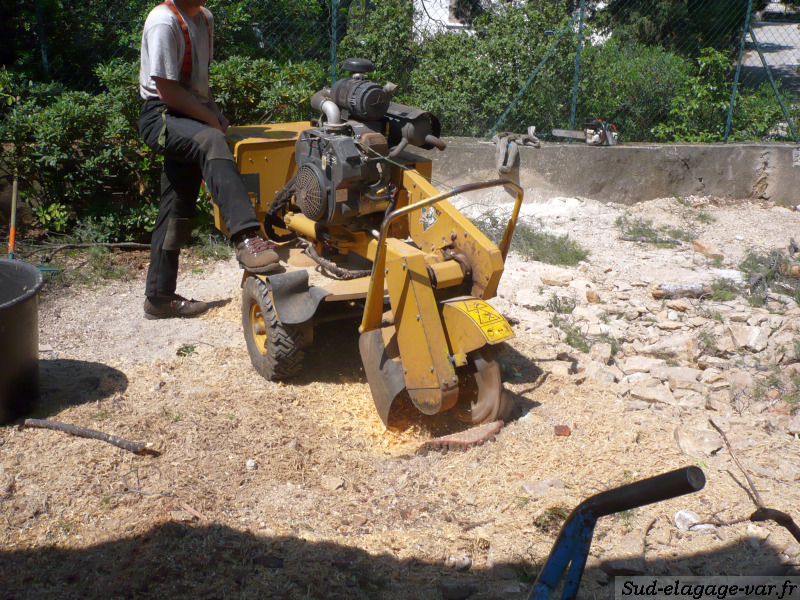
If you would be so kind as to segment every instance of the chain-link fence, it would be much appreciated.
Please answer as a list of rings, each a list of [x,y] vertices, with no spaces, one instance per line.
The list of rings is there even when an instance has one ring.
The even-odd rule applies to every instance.
[[[499,130],[522,132],[535,125],[540,136],[547,136],[553,128],[580,128],[584,120],[596,117],[616,124],[624,141],[794,140],[800,90],[800,38],[798,0],[771,3],[764,0],[510,0],[272,0],[268,1],[216,0],[208,3],[216,18],[215,60],[220,64],[236,56],[247,58],[234,64],[241,70],[258,59],[281,65],[298,65],[315,73],[307,85],[321,86],[343,75],[337,68],[348,55],[369,58],[379,67],[375,79],[390,79],[401,86],[397,100],[425,108],[440,116],[446,135],[488,135]],[[0,62],[35,79],[58,81],[69,88],[98,92],[102,89],[95,67],[112,59],[136,63],[143,21],[155,3],[151,0],[129,0],[123,3],[93,3],[74,0],[11,0],[0,9],[0,34],[8,41],[0,52]],[[270,120],[286,114],[266,107],[249,119]],[[279,75],[267,85],[286,85]]]

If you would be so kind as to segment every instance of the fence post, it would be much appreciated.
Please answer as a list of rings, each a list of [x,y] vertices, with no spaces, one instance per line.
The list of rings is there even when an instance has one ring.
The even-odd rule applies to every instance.
[[[36,0],[37,37],[39,38],[40,48],[42,59],[42,64],[45,81],[49,82],[50,80],[49,63],[47,49],[47,40],[45,23],[44,18],[44,11],[42,3],[42,0]]]
[[[724,143],[727,143],[729,136],[737,90],[740,73],[742,64],[744,47],[747,34],[749,29],[749,25],[752,6],[752,0],[748,0],[748,4],[747,8],[745,21],[743,29],[738,61],[733,84],[729,111],[726,123],[724,138]]]
[[[780,105],[784,116],[787,121],[789,128],[795,143],[797,143],[798,139],[794,129],[792,120],[779,93],[778,89],[776,85],[769,66],[764,56],[760,45],[757,39],[754,31],[751,26],[749,31],[754,43],[763,66],[766,71],[774,93]]]
[[[582,47],[585,10],[585,0],[581,0],[580,13],[580,18],[576,56],[573,92],[570,120],[570,129],[575,129],[575,123],[578,95],[578,89]]]
[[[338,0],[332,0],[331,21],[331,86],[337,81],[337,55],[338,33]]]

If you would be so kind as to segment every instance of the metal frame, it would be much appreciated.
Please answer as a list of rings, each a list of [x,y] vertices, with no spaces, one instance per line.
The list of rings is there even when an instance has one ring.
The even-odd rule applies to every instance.
[[[413,212],[460,194],[500,186],[509,187],[517,193],[514,208],[501,241],[498,247],[504,262],[507,256],[519,213],[523,197],[523,190],[519,185],[508,179],[496,179],[487,181],[462,185],[440,194],[395,210],[384,219],[378,240],[378,247],[373,264],[369,290],[367,295],[362,322],[358,332],[363,333],[379,328],[381,324],[383,309],[383,295],[388,233],[390,225],[400,218]]]

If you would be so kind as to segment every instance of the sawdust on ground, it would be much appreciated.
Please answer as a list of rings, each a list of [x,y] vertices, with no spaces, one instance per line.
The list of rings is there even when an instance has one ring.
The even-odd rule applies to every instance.
[[[526,327],[530,311],[513,302],[519,289],[541,287],[537,274],[547,268],[512,255],[495,305],[519,323],[502,364],[515,415],[491,443],[460,453],[415,455],[418,444],[455,426],[447,416],[428,418],[405,408],[388,431],[376,416],[358,353],[357,323],[319,326],[302,375],[288,383],[267,382],[252,370],[242,336],[239,293],[242,274],[232,261],[187,264],[180,274],[180,293],[217,303],[208,314],[190,321],[149,321],[142,319],[142,276],[89,288],[45,290],[39,307],[43,400],[35,416],[85,426],[136,441],[153,442],[160,456],[137,456],[104,443],[45,430],[0,428],[0,579],[3,598],[440,598],[443,580],[475,585],[474,598],[521,598],[546,557],[564,513],[595,492],[686,465],[700,464],[709,482],[699,493],[600,520],[581,594],[585,597],[610,594],[608,574],[619,568],[654,574],[745,574],[768,571],[797,560],[800,550],[786,531],[771,523],[718,526],[711,533],[678,530],[673,517],[679,509],[691,509],[703,519],[738,520],[755,509],[740,473],[726,450],[704,457],[684,456],[673,438],[677,425],[705,423],[709,415],[696,412],[628,411],[615,386],[549,374],[559,352],[575,352],[541,327]],[[576,199],[526,206],[526,214],[554,231],[569,234],[592,251],[582,275],[610,289],[617,279],[637,284],[706,281],[712,270],[734,266],[747,250],[783,247],[800,226],[800,214],[783,208],[744,202],[658,200],[629,208]],[[662,249],[616,241],[615,219],[627,211],[663,224],[683,223],[722,249],[728,264],[716,265],[686,248]],[[749,462],[800,464],[800,441],[765,428],[761,415],[733,414],[726,421],[741,457]],[[765,468],[754,480],[767,505],[796,514],[800,483],[795,475]],[[542,496],[530,496],[522,484],[550,479],[563,483]],[[698,202],[713,219],[701,224],[691,203]],[[570,437],[555,436],[555,425],[570,426]],[[646,286],[633,289],[644,298]]]

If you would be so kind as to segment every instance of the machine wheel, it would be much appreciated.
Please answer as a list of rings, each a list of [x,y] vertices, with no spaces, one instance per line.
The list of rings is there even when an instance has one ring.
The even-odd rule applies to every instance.
[[[265,379],[276,380],[290,378],[300,372],[305,355],[304,348],[310,344],[311,327],[302,325],[283,325],[279,321],[266,285],[259,277],[249,277],[244,283],[242,293],[242,320],[247,349],[254,367]]]
[[[463,422],[475,424],[481,424],[507,418],[510,408],[503,392],[500,369],[493,352],[490,348],[485,347],[468,354],[468,362],[467,366],[459,368],[457,372],[459,379],[459,400],[452,410],[456,418]]]

